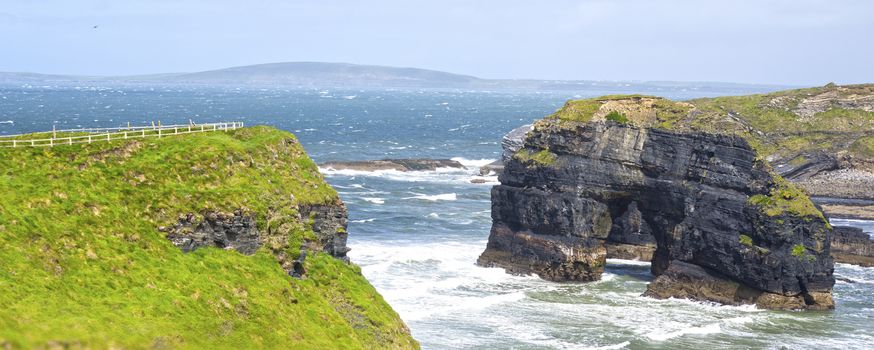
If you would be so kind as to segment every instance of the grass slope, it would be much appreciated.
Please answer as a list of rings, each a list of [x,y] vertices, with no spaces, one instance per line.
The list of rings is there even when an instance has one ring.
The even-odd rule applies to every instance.
[[[339,202],[337,193],[326,183],[293,135],[272,128],[256,127],[231,131],[48,148],[0,149],[0,343],[0,347],[27,348],[58,345],[97,348],[339,348],[358,349],[418,347],[402,321],[360,273],[359,269],[323,254],[311,254],[306,261],[308,276],[303,281],[290,278],[277,262],[276,253],[295,255],[302,241],[313,234],[308,227],[293,216],[297,204]],[[252,257],[209,247],[185,254],[163,237],[156,227],[173,224],[179,215],[207,210],[229,211],[241,209],[257,217],[259,230],[269,233],[271,241]]]

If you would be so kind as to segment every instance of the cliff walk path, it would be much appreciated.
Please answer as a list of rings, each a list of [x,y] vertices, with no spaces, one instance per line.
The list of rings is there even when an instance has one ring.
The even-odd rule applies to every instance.
[[[25,147],[48,147],[108,141],[126,139],[168,136],[203,132],[233,130],[244,127],[244,122],[224,122],[197,124],[192,122],[188,124],[162,125],[160,123],[147,126],[132,126],[113,128],[89,128],[57,130],[14,135],[0,135],[0,147],[8,148]]]

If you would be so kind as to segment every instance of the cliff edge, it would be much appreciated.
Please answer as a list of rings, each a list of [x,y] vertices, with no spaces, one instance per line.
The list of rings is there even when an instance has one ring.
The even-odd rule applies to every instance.
[[[832,229],[821,212],[803,192],[775,173],[744,137],[671,129],[665,123],[678,121],[696,108],[693,104],[639,96],[610,96],[603,98],[570,102],[555,114],[535,124],[522,146],[510,159],[492,191],[492,227],[487,247],[478,260],[481,265],[502,267],[512,273],[532,273],[553,281],[592,281],[600,278],[608,252],[607,242],[635,245],[654,243],[652,272],[659,277],[650,285],[646,294],[658,298],[681,297],[733,304],[753,304],[771,309],[827,309],[835,307],[831,297],[833,263],[829,248]],[[646,233],[655,241],[647,242]]]
[[[404,323],[346,257],[346,209],[335,191],[326,183],[293,134],[266,127],[255,127],[229,131],[45,148],[0,148],[0,295],[0,348],[418,348]]]

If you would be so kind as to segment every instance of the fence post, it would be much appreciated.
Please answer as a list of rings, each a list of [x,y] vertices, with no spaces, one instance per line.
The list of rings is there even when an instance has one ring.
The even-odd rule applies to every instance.
[[[13,140],[13,148],[16,148],[17,146],[17,140]]]
[[[90,135],[88,135],[88,142],[89,144],[92,143],[92,136]]]
[[[72,137],[70,137],[68,138],[69,142],[69,145],[72,145],[73,144],[72,139]]]
[[[128,137],[128,136],[127,132],[124,132],[123,135],[124,135],[124,139],[127,139]]]
[[[109,133],[106,134],[107,138],[107,141],[110,141],[110,138],[111,134]]]

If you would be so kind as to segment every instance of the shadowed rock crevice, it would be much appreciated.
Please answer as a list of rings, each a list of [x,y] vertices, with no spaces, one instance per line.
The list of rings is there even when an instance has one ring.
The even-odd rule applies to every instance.
[[[523,148],[506,164],[498,185],[492,191],[493,226],[487,248],[478,260],[481,265],[503,267],[512,273],[532,273],[546,279],[560,281],[590,281],[599,279],[607,256],[651,260],[653,273],[658,276],[648,295],[687,297],[726,302],[725,297],[714,298],[710,292],[694,297],[686,294],[695,288],[666,288],[704,276],[680,263],[703,269],[721,286],[735,285],[755,291],[736,298],[741,303],[752,303],[771,308],[831,308],[833,304],[829,296],[834,281],[829,246],[830,227],[805,196],[796,194],[793,188],[771,172],[743,138],[692,132],[686,133],[636,127],[609,122],[578,123],[547,120],[538,123],[528,135]],[[549,152],[549,162],[539,161],[529,155]],[[746,297],[757,293],[768,298]]]

